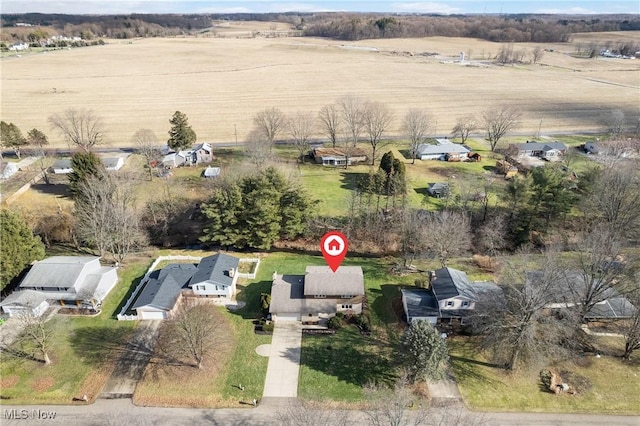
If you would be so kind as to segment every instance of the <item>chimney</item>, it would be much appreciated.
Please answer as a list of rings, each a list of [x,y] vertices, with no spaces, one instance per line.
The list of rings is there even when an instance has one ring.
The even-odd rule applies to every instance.
[[[432,271],[429,271],[429,283],[431,286],[432,281],[436,279],[436,272],[434,270],[430,270]]]
[[[232,268],[228,271],[229,277],[233,278],[235,274],[235,270],[236,269]]]

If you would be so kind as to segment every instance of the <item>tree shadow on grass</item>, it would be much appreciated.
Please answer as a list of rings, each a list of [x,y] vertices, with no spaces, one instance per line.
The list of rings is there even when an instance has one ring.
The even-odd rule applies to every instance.
[[[111,318],[116,319],[118,314],[119,314],[141,281],[144,277],[144,274],[133,280],[127,292],[118,305],[110,315]],[[127,315],[134,315],[137,313],[134,311],[130,309],[133,305],[134,301],[132,300],[128,308]],[[139,291],[138,297],[140,293]]]
[[[92,365],[101,365],[106,361],[112,357],[114,353],[121,354],[127,348],[127,344],[132,334],[132,330],[128,328],[104,327],[83,327],[75,330],[73,334],[70,338],[70,343],[72,348],[78,357],[82,358],[86,362]],[[141,351],[145,348],[137,348]]]
[[[361,336],[358,332],[351,328],[338,331],[335,335],[306,335],[300,358],[300,365],[337,378],[342,381],[360,386],[373,382],[391,385],[396,378],[393,373],[394,369],[390,363],[389,359],[380,352],[380,346],[370,337]],[[290,350],[284,355],[293,360],[297,359],[297,350]]]
[[[357,184],[359,180],[365,177],[368,173],[360,172],[350,172],[344,171],[340,173],[341,177],[341,188],[345,189],[354,190],[357,188]]]
[[[381,286],[381,290],[369,290],[373,293],[378,293],[370,306],[375,313],[378,319],[384,324],[397,323],[399,319],[394,311],[392,303],[393,299],[400,295],[399,288],[397,285],[389,284],[385,284]]]
[[[233,312],[235,314],[239,315],[244,319],[253,319],[261,317],[262,315],[260,304],[260,297],[262,293],[270,293],[272,281],[260,281],[244,285],[238,285],[239,294],[238,295],[237,300],[247,303],[244,307]]]

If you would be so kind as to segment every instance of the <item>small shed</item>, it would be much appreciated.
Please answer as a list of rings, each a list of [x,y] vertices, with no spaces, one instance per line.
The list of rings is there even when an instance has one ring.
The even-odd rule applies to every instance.
[[[215,167],[209,166],[202,172],[202,176],[205,178],[215,178],[219,176],[221,171],[220,167]]]
[[[429,183],[428,185],[427,192],[432,196],[436,198],[440,198],[445,197],[448,195],[449,191],[449,185],[446,183]]]
[[[70,159],[61,159],[57,161],[52,165],[52,169],[54,174],[67,174],[73,172]]]

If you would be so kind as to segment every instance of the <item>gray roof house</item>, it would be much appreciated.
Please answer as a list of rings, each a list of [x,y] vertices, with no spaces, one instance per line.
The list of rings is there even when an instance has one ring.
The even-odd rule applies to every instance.
[[[116,267],[105,267],[100,264],[99,257],[91,256],[53,256],[37,262],[33,265],[19,285],[18,290],[32,290],[37,291],[44,295],[47,300],[54,300],[65,306],[80,306],[90,304],[94,307],[101,304],[106,296],[116,284],[118,279]]]
[[[73,170],[71,166],[71,159],[60,159],[56,161],[55,161],[53,165],[51,167],[52,169],[54,174],[67,174],[72,172]]]
[[[305,323],[316,323],[327,319],[340,311],[352,311],[356,313],[361,313],[363,300],[365,293],[363,272],[360,266],[342,266],[334,272],[327,266],[307,266],[305,275],[279,275],[274,272],[271,294],[270,312],[274,321],[301,321]]]
[[[472,151],[467,147],[460,144],[456,144],[445,138],[440,139],[436,139],[437,144],[419,144],[415,154],[417,159],[424,160],[437,160],[446,161],[450,159],[455,159],[463,162],[467,157],[467,155]]]
[[[170,264],[159,270],[151,273],[147,282],[130,309],[136,310],[139,319],[166,319],[171,317],[178,305],[181,295],[186,295],[202,297],[231,298],[236,294],[237,271],[239,262],[239,258],[221,253],[202,258],[198,264]]]
[[[607,288],[600,292],[599,302],[595,304],[585,316],[589,320],[613,320],[630,318],[636,310],[635,306],[613,288]],[[545,306],[550,309],[563,309],[575,306],[576,296],[586,292],[584,279],[580,273],[576,271],[569,271],[564,274],[563,279],[557,281],[554,287],[553,301]],[[526,276],[526,285],[534,285],[542,274],[542,271],[527,271]]]
[[[182,289],[184,288],[197,270],[196,264],[170,264],[159,270],[153,272],[149,277],[148,281],[132,306],[137,312],[139,319],[164,319],[168,318],[177,306],[177,302],[180,298]]]
[[[232,297],[236,292],[236,284],[238,277],[237,270],[238,272],[239,258],[221,253],[203,258],[198,265],[197,269],[190,281],[188,285],[192,290],[196,296],[215,297]]]
[[[428,320],[433,323],[445,321],[459,321],[464,324],[465,320],[475,308],[477,303],[491,298],[502,297],[502,291],[495,283],[486,281],[476,282],[471,282],[465,272],[451,268],[443,268],[429,272],[429,289],[406,289],[402,291],[403,305],[408,322],[418,319],[423,320]]]
[[[12,293],[0,302],[0,306],[4,312],[10,316],[29,315],[37,317],[41,316],[45,312],[49,305],[44,294],[34,290],[24,290],[20,291],[16,291]]]
[[[561,142],[539,142],[527,141],[526,143],[514,144],[510,144],[508,150],[509,154],[515,158],[536,157],[551,161],[560,161],[567,149],[566,145]]]

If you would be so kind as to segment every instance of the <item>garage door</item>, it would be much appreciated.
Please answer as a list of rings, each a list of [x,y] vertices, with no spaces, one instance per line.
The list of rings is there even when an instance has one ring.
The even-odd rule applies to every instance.
[[[276,322],[283,322],[300,321],[300,314],[296,313],[281,313],[276,315]]]
[[[141,319],[146,320],[161,320],[165,319],[165,312],[156,312],[145,311],[141,312]]]

